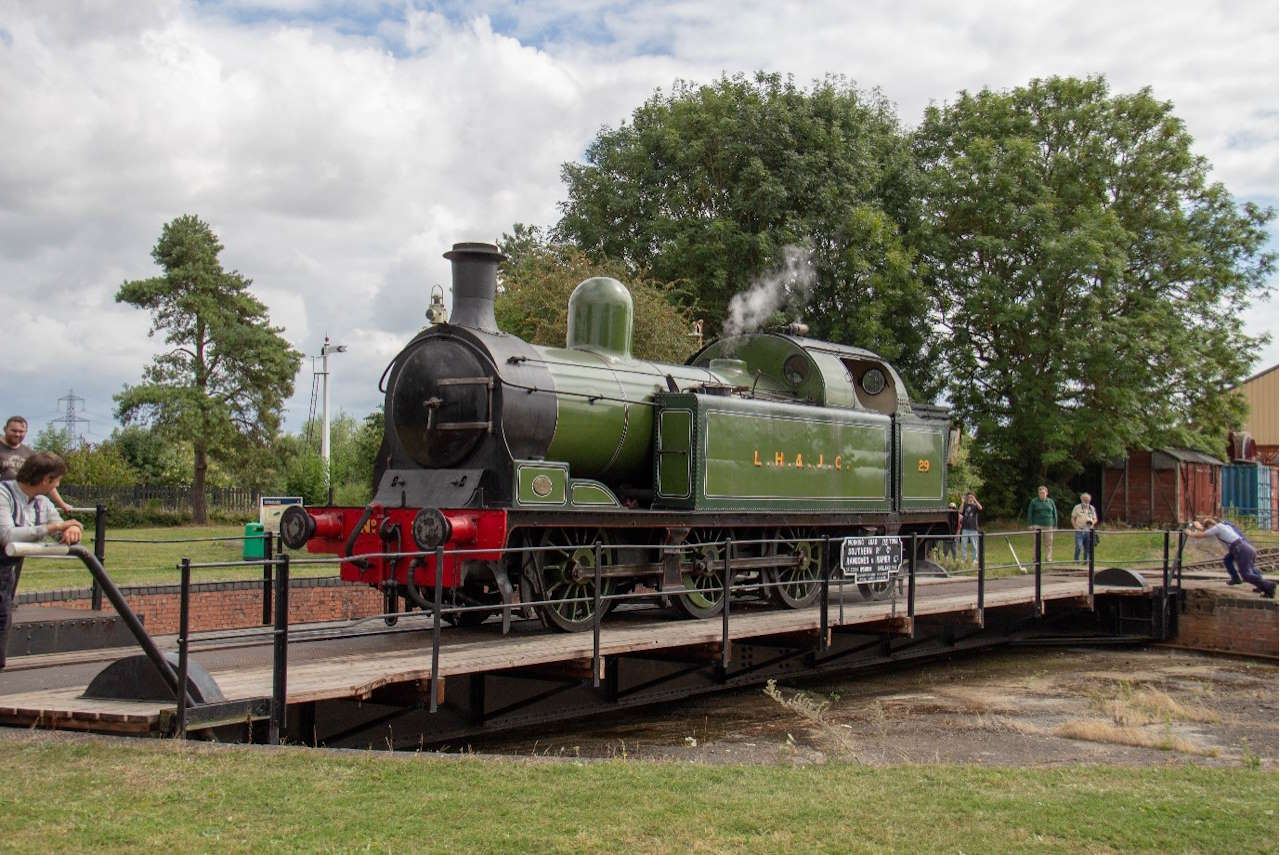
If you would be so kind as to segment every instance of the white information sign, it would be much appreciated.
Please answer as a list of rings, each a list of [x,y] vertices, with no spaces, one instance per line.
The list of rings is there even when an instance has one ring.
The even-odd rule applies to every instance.
[[[892,536],[870,536],[844,538],[841,553],[841,568],[844,578],[851,578],[858,583],[868,583],[887,582],[895,576],[902,562],[903,550],[901,538]]]
[[[259,522],[263,525],[264,531],[279,534],[281,516],[286,508],[292,505],[304,505],[303,497],[272,497],[262,496],[260,500]]]

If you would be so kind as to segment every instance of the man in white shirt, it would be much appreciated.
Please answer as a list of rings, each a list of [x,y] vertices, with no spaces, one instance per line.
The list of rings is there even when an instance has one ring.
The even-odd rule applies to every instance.
[[[1075,542],[1074,561],[1079,563],[1082,559],[1087,562],[1093,550],[1093,532],[1098,520],[1096,510],[1091,504],[1091,495],[1083,492],[1080,497],[1080,503],[1073,507],[1071,514],[1071,520],[1075,535]]]
[[[1274,598],[1276,589],[1275,583],[1265,580],[1255,566],[1256,550],[1236,527],[1227,522],[1220,522],[1212,517],[1206,517],[1186,529],[1187,536],[1194,538],[1214,538],[1227,547],[1227,557],[1234,560],[1236,570],[1243,579],[1253,585],[1263,597]]]
[[[0,481],[0,670],[4,667],[6,646],[13,600],[15,595],[22,566],[22,559],[5,556],[2,549],[10,543],[23,542],[38,542],[48,537],[55,537],[63,543],[70,545],[78,543],[82,536],[82,525],[76,520],[63,521],[49,496],[55,492],[66,470],[65,462],[55,454],[41,452],[31,455],[22,465],[14,480]]]

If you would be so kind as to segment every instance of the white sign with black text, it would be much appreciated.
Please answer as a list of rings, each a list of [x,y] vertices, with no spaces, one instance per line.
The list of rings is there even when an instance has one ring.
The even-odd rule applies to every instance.
[[[281,517],[286,508],[292,505],[304,505],[303,497],[277,497],[261,496],[260,501],[260,509],[259,520],[265,530],[279,535]]]
[[[903,550],[901,538],[892,536],[869,536],[844,538],[841,553],[841,570],[844,577],[853,579],[856,583],[875,583],[889,581],[895,576],[902,562]]]

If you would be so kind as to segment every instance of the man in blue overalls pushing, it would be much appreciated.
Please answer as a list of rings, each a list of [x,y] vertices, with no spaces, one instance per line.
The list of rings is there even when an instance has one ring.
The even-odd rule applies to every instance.
[[[5,666],[5,653],[13,603],[22,566],[22,559],[9,557],[2,552],[9,543],[38,542],[48,537],[55,537],[66,545],[78,544],[82,536],[82,525],[76,520],[63,521],[49,496],[56,491],[66,470],[66,464],[58,455],[50,453],[35,453],[22,464],[14,480],[0,481],[0,670]]]
[[[1218,521],[1212,517],[1206,516],[1186,529],[1187,536],[1198,539],[1212,537],[1228,548],[1224,563],[1233,580],[1227,583],[1232,584],[1237,573],[1246,581],[1253,585],[1263,597],[1275,598],[1276,583],[1265,580],[1256,568],[1256,550],[1240,531],[1232,524]]]

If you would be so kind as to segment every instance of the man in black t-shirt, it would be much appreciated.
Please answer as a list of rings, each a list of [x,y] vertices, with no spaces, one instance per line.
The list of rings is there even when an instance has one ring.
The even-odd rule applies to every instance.
[[[9,481],[14,480],[22,466],[35,452],[32,448],[24,444],[23,441],[28,431],[28,424],[25,418],[18,415],[10,416],[5,425],[3,436],[0,440],[0,481]],[[69,512],[71,508],[54,489],[50,495],[52,501],[64,512]]]
[[[33,449],[22,443],[29,428],[24,417],[15,415],[10,417],[5,424],[3,438],[0,442],[0,481],[14,480],[24,461],[34,453]]]
[[[980,515],[982,511],[982,505],[978,502],[975,492],[971,491],[966,494],[960,513],[960,527],[961,531],[960,558],[965,560],[967,553],[967,548],[972,546],[973,560],[978,559],[978,535],[980,528]]]

